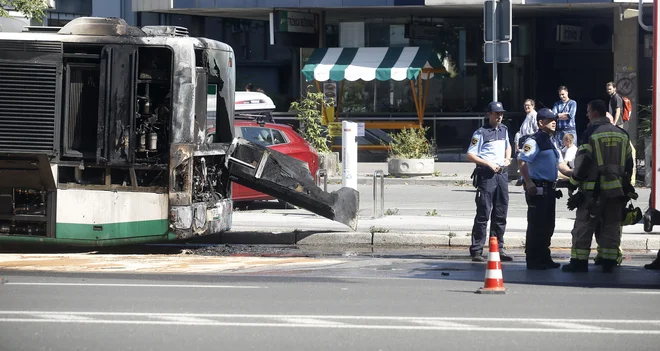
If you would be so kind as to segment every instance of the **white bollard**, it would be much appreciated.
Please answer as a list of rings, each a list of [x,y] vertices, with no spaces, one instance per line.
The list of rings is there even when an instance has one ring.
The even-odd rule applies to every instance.
[[[354,122],[342,121],[342,164],[343,168],[342,175],[342,186],[352,188],[357,190],[357,154],[358,146],[356,137],[357,137],[358,124]]]

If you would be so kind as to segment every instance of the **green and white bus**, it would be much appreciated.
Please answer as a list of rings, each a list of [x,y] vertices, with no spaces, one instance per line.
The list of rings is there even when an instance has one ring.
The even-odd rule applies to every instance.
[[[168,26],[132,27],[120,18],[77,18],[60,29],[46,28],[19,33],[0,33],[0,214],[0,243],[49,243],[63,245],[103,246],[182,239],[230,230],[232,217],[231,180],[268,190],[269,184],[263,177],[268,152],[243,141],[234,140],[235,57],[231,46],[213,40],[189,37],[186,28]],[[285,189],[273,189],[271,194],[305,206],[334,220],[333,199],[319,200],[310,175],[289,174],[310,188],[305,199]],[[215,91],[215,133],[211,141],[206,139],[208,90]],[[287,164],[288,160],[271,162],[269,167]],[[347,218],[357,218],[356,203]],[[350,203],[357,201],[357,194],[349,193]],[[254,164],[264,162],[257,174]],[[249,161],[250,153],[259,159]]]

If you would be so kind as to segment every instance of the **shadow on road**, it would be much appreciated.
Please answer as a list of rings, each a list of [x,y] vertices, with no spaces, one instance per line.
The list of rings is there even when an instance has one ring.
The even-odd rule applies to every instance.
[[[660,272],[647,270],[640,266],[628,266],[624,265],[616,268],[614,273],[610,274],[603,273],[599,266],[589,265],[589,273],[569,273],[563,272],[559,269],[554,269],[541,271],[527,270],[524,262],[502,263],[502,271],[504,284],[514,284],[556,286],[584,288],[610,288],[633,289],[660,289]],[[469,262],[443,261],[424,262],[424,268],[412,268],[408,276],[417,278],[462,281],[479,281],[483,283],[485,276],[486,264]]]

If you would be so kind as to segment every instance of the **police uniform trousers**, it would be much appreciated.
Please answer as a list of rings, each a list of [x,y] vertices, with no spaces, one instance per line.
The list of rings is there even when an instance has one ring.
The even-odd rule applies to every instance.
[[[472,242],[470,248],[470,254],[482,253],[487,238],[486,231],[489,219],[491,220],[490,227],[490,236],[494,236],[498,237],[499,249],[501,251],[504,243],[503,238],[506,226],[506,220],[508,209],[509,196],[508,189],[508,176],[507,172],[495,173],[492,170],[480,167],[477,171],[477,184],[476,201],[477,209],[472,232]]]
[[[543,264],[549,262],[551,259],[550,245],[555,226],[556,200],[556,190],[553,182],[534,180],[535,185],[537,186],[537,194],[533,196],[528,194],[525,190],[525,198],[528,206],[527,217],[526,246],[526,262],[533,264]],[[542,193],[538,192],[542,188]]]
[[[576,213],[576,218],[572,232],[572,243],[571,258],[582,260],[588,260],[590,252],[592,237],[597,229],[599,231],[598,246],[598,255],[604,259],[613,260],[617,260],[621,241],[621,214],[626,202],[621,199],[601,199],[598,204],[592,197],[592,192],[585,192],[586,200],[578,206]]]

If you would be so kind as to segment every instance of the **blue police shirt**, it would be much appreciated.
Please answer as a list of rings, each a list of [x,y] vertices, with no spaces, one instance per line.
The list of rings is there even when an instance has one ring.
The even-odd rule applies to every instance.
[[[468,148],[467,153],[476,155],[485,160],[496,164],[500,166],[504,166],[505,152],[510,145],[507,126],[501,124],[497,129],[490,126],[485,126],[480,128],[474,132],[470,145]]]
[[[553,182],[557,180],[558,170],[558,164],[563,161],[562,155],[554,144],[552,138],[545,132],[539,131],[526,140],[520,155],[520,160],[527,162],[528,166],[529,175],[531,179]]]

